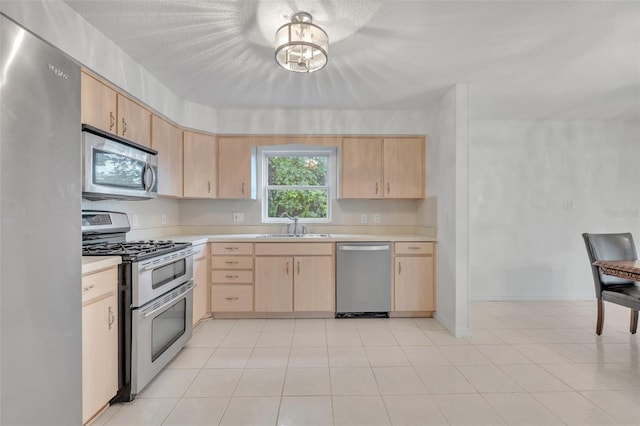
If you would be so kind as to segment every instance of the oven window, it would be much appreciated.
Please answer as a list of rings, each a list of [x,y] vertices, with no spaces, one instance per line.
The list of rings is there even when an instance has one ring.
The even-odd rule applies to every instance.
[[[186,329],[186,298],[181,298],[178,302],[152,320],[152,362],[154,361],[179,338],[183,335]]]
[[[152,271],[152,288],[155,289],[180,277],[186,274],[186,261],[187,260],[183,259],[167,265],[157,268]]]
[[[144,182],[145,162],[122,155],[95,149],[93,151],[93,182],[98,185],[132,189],[140,189],[144,190]]]

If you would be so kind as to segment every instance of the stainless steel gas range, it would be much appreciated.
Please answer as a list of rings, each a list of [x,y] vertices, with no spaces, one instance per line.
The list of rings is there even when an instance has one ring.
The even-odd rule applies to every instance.
[[[82,210],[83,256],[121,256],[122,262],[119,268],[119,390],[112,402],[131,401],[171,360],[192,337],[193,284],[193,267],[192,248],[190,243],[178,243],[171,241],[125,241],[126,234],[130,229],[127,214],[118,212]]]

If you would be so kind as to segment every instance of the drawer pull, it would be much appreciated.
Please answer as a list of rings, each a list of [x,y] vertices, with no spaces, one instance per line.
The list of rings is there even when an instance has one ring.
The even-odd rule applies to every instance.
[[[224,263],[233,265],[235,264],[238,264],[238,261],[227,261]]]
[[[235,251],[233,250],[238,250],[238,247],[225,247],[226,250]]]
[[[238,300],[238,297],[225,297],[225,300],[231,301]]]
[[[418,250],[421,248],[417,246],[409,246],[408,249],[413,250]]]
[[[94,285],[90,285],[86,287],[84,287],[82,288],[82,292],[86,292],[94,288]]]
[[[237,275],[226,275],[225,278],[232,279],[236,279],[240,277]]]

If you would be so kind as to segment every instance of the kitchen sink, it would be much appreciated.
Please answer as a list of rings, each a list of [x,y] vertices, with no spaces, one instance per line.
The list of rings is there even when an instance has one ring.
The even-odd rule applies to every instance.
[[[302,238],[306,239],[315,238],[329,238],[331,234],[320,234],[309,233],[305,234],[262,234],[257,237],[264,238]]]

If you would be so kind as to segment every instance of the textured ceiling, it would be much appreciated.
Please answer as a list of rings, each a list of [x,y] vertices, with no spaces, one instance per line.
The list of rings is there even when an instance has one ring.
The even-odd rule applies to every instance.
[[[640,1],[513,1],[303,0],[115,0],[107,1],[65,0],[69,5],[183,99],[217,108],[292,108],[382,110],[388,109],[425,110],[455,83],[470,83],[470,117],[481,119],[640,119]],[[274,33],[296,11],[308,11],[329,36],[329,64],[318,73],[300,74],[285,71],[274,62]]]

